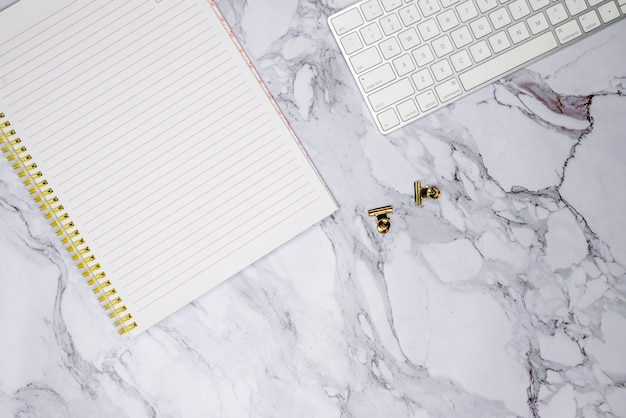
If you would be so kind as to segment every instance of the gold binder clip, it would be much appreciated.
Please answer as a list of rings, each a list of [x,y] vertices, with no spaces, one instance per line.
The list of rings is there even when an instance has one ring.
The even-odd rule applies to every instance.
[[[392,206],[384,206],[386,207],[377,208],[368,210],[368,216],[377,216],[377,229],[380,234],[385,234],[389,231],[390,227],[390,221],[387,215],[393,212]]]
[[[436,199],[440,197],[440,192],[439,188],[432,186],[428,186],[423,189],[420,181],[415,181],[414,184],[415,206],[422,206],[422,199]]]

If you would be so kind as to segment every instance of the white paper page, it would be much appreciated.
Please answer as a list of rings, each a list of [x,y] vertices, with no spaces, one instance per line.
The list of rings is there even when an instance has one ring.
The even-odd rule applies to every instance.
[[[0,70],[0,111],[5,112],[67,211],[138,324],[136,335],[335,211],[335,203],[209,3],[204,0],[74,1],[22,0],[0,14],[2,40]]]

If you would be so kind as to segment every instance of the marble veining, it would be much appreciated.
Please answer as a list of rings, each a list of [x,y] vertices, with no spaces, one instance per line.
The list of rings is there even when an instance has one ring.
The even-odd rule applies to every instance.
[[[0,306],[3,336],[0,340],[0,416],[30,417],[192,417],[196,416],[235,417],[626,417],[626,221],[622,215],[626,188],[626,89],[626,21],[618,22],[600,33],[532,65],[386,137],[379,135],[327,28],[326,17],[351,1],[216,1],[340,205],[340,211],[133,340],[119,337],[7,161],[0,161]],[[442,197],[419,208],[412,205],[413,180],[441,187]],[[366,209],[392,204],[391,232],[381,237]]]

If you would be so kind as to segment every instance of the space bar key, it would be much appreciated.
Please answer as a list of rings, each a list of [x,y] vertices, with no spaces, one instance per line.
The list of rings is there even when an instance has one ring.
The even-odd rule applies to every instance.
[[[548,32],[508,51],[483,64],[478,65],[459,76],[464,88],[469,90],[491,80],[498,78],[508,71],[521,65],[559,46],[552,32]]]

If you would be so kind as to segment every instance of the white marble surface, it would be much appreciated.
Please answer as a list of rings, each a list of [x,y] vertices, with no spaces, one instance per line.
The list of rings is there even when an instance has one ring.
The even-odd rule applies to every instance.
[[[622,214],[626,201],[626,20],[391,135],[378,135],[326,25],[326,17],[351,1],[219,0],[218,4],[340,204],[342,210],[134,340],[119,337],[6,161],[0,162],[0,417],[453,417],[626,417],[626,222]],[[442,187],[442,197],[419,208],[412,205],[412,184],[415,179]],[[392,231],[380,236],[366,210],[392,204]]]

